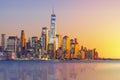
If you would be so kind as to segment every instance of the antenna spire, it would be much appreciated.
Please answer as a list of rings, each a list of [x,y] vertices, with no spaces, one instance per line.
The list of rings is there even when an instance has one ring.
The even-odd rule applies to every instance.
[[[52,14],[54,14],[54,5],[52,5]]]

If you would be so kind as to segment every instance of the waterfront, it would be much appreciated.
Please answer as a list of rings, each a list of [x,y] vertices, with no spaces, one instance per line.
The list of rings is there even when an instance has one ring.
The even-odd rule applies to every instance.
[[[114,80],[120,80],[120,75],[119,77],[120,71],[120,61],[57,61],[59,60],[51,61],[41,61],[37,60],[39,61],[0,61],[0,80]]]

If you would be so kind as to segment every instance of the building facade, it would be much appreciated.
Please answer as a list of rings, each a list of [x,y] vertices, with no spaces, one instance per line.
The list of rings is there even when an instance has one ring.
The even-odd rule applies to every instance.
[[[38,37],[37,36],[33,36],[35,37],[32,37],[32,44],[33,52],[36,53],[37,53],[37,47],[38,43],[37,45],[38,41]]]
[[[17,36],[9,36],[9,38],[7,40],[7,52],[12,52],[16,53],[17,52],[17,48],[18,44],[17,45],[18,40]]]
[[[71,58],[77,59],[78,57],[79,49],[80,51],[79,45],[76,38],[74,39],[75,40],[71,39]]]
[[[56,37],[55,41],[56,43],[56,50],[60,48],[61,46],[62,48],[62,35],[57,34]]]
[[[4,52],[6,48],[6,35],[5,34],[1,34],[1,51]]]
[[[26,47],[26,41],[25,34],[24,30],[21,30],[21,51],[22,55],[25,55]]]
[[[70,38],[68,36],[64,36],[63,39],[62,44],[62,48],[64,56],[64,58],[69,59],[70,57]]]
[[[56,35],[55,27],[56,15],[53,13],[51,16],[51,24],[49,34],[49,43],[54,43]]]
[[[43,27],[42,30],[41,40],[42,52],[43,56],[45,52],[46,53],[47,53],[48,47],[48,28],[47,27]]]

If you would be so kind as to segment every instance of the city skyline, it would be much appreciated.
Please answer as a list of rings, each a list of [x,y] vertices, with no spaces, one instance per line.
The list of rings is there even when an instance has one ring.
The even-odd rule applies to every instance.
[[[99,53],[100,53],[100,57],[120,58],[120,53],[119,48],[120,42],[119,44],[120,39],[119,34],[119,29],[120,31],[119,24],[120,20],[119,19],[120,15],[119,8],[120,8],[119,3],[120,1],[114,0],[115,1],[111,0],[110,1],[106,0],[97,1],[93,0],[89,1],[90,0],[79,0],[75,1],[71,0],[67,1],[62,0],[60,1],[56,0],[36,1],[31,0],[29,1],[17,1],[13,0],[11,1],[5,0],[7,1],[1,0],[0,3],[0,13],[1,11],[0,18],[0,34],[5,33],[3,34],[11,35],[15,35],[20,36],[20,32],[21,30],[25,30],[27,38],[32,36],[36,36],[40,37],[41,35],[42,27],[47,26],[49,29],[50,25],[50,18],[49,18],[52,12],[52,7],[54,3],[55,13],[57,16],[56,27],[57,32],[63,35],[67,35],[74,39],[74,37],[78,38],[79,44],[85,46],[89,48],[96,48]]]

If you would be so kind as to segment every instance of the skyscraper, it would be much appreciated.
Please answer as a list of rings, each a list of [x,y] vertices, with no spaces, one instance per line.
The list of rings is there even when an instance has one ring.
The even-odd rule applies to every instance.
[[[48,46],[48,54],[50,59],[55,59],[56,57],[56,47],[55,43],[49,43]]]
[[[81,46],[81,50],[80,51],[81,55],[81,59],[84,60],[85,58],[85,51],[83,46]]]
[[[21,47],[25,47],[25,33],[23,29],[21,32]]]
[[[25,34],[24,30],[21,30],[21,51],[23,55],[25,53],[26,43]]]
[[[61,46],[62,48],[62,35],[57,34],[55,39],[56,45],[56,50],[60,48]]]
[[[17,39],[17,53],[20,53],[21,49],[21,41],[18,37]]]
[[[36,36],[32,37],[32,47],[34,51],[35,54],[37,52],[37,48],[38,38],[39,37]]]
[[[41,42],[42,50],[42,54],[47,53],[48,47],[48,28],[47,27],[43,27],[42,29]]]
[[[51,16],[51,23],[49,35],[49,43],[54,43],[56,34],[55,31],[55,27],[56,15],[55,16],[54,11]]]
[[[75,41],[74,46],[74,51],[73,58],[77,59],[78,57],[79,49],[80,51],[79,45],[76,38],[73,40]]]
[[[51,16],[51,22],[49,34],[49,39],[48,43],[49,41],[48,46],[48,53],[50,58],[56,58],[56,40],[55,42],[56,37],[55,24],[56,18],[56,14],[55,16],[54,11]]]
[[[79,45],[76,38],[74,39],[75,40],[71,39],[71,45],[70,43],[71,47],[71,58],[73,58],[77,59],[78,58],[78,54],[80,49],[79,50]]]
[[[62,43],[63,53],[65,56],[65,58],[69,59],[70,57],[70,38],[68,36],[64,36],[63,39]]]
[[[10,52],[15,52],[16,54],[17,50],[17,40],[18,40],[17,36],[9,36],[9,38],[7,40],[7,51]]]
[[[6,39],[5,34],[1,34],[1,40],[2,52],[5,50],[6,46]]]
[[[27,44],[26,42],[27,49],[31,49],[32,45],[31,39],[29,37]]]

